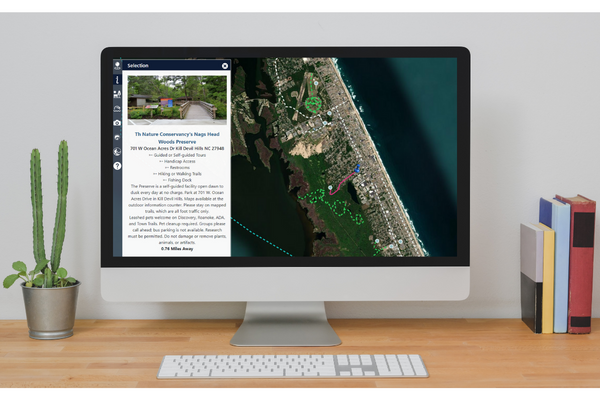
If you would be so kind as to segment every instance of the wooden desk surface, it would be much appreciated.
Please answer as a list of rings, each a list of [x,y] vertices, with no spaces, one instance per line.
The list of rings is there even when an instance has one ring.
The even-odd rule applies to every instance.
[[[459,319],[413,320],[329,320],[342,340],[342,345],[336,347],[314,348],[271,347],[267,348],[233,347],[228,342],[242,321],[235,320],[76,320],[74,336],[68,339],[47,341],[29,339],[25,321],[0,321],[0,387],[228,387],[596,387],[600,387],[600,319],[593,320],[592,333],[588,335],[549,334],[536,336],[518,319]],[[163,356],[170,354],[380,354],[421,354],[430,374],[430,378],[288,379],[224,379],[158,380],[156,375]]]

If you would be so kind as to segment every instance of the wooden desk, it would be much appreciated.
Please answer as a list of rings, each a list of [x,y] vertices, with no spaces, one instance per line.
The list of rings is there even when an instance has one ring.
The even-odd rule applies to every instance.
[[[342,346],[326,348],[255,348],[230,346],[229,341],[240,324],[241,320],[77,320],[75,327],[75,335],[67,339],[50,341],[34,340],[28,337],[26,321],[0,321],[0,387],[507,387],[600,387],[600,319],[593,320],[592,335],[534,334],[518,319],[462,319],[414,320],[330,320],[331,324],[342,340]],[[383,353],[418,354],[422,356],[430,374],[430,378],[290,379],[226,379],[158,380],[156,375],[163,356],[170,354],[374,354]]]

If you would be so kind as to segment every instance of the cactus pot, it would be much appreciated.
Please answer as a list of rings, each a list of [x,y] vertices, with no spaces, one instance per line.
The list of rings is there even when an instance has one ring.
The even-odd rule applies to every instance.
[[[76,308],[78,292],[81,282],[77,281],[74,285],[62,288],[31,288],[27,287],[22,282],[23,293],[29,332],[29,336],[34,339],[62,339],[72,336],[75,319]]]

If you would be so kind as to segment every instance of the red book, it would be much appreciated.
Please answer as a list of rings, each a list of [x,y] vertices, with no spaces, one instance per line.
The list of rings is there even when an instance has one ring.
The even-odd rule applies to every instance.
[[[556,195],[557,199],[571,205],[571,224],[569,270],[569,294],[568,317],[568,333],[591,333],[591,325],[592,289],[594,244],[594,235],[596,202],[580,195],[569,198]]]

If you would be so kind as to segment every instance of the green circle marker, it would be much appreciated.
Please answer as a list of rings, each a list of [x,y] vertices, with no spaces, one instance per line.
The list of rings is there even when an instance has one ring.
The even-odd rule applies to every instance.
[[[305,107],[310,111],[317,114],[318,110],[322,107],[322,100],[318,97],[309,97],[305,102]]]

